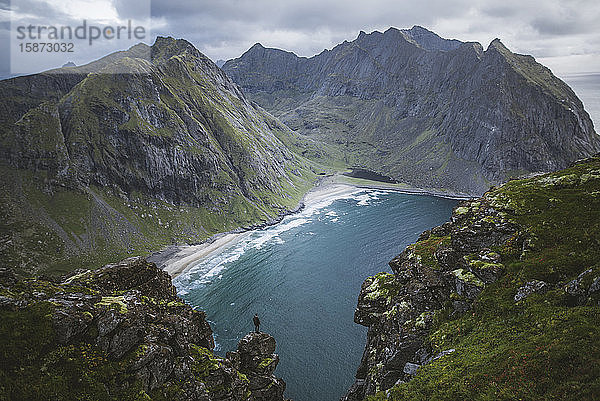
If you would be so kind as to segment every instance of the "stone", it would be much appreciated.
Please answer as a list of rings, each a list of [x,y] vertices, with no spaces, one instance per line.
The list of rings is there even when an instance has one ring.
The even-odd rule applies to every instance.
[[[573,297],[580,297],[586,294],[587,289],[582,287],[581,283],[585,276],[592,272],[592,269],[588,269],[583,272],[579,274],[577,278],[569,282],[564,288],[566,293]]]
[[[75,337],[85,331],[91,323],[91,319],[81,311],[75,310],[74,311],[68,310],[57,310],[53,316],[53,323],[56,334],[57,341],[62,344],[66,344]]]
[[[600,291],[600,277],[596,277],[592,283],[588,291],[591,294],[593,294],[599,291]]]
[[[530,295],[537,292],[543,292],[547,290],[548,286],[546,282],[539,280],[533,280],[526,283],[518,289],[517,293],[514,297],[515,303],[525,299]]]
[[[456,291],[459,295],[464,296],[470,299],[474,299],[484,288],[484,283],[472,273],[464,269],[458,269],[451,272],[455,278],[456,284]]]
[[[227,358],[217,357],[212,351],[214,340],[204,312],[197,311],[180,300],[174,293],[174,288],[169,277],[153,263],[146,262],[141,258],[131,258],[93,271],[80,270],[51,284],[40,279],[23,281],[7,280],[1,285],[18,285],[20,301],[7,296],[7,305],[17,313],[27,313],[23,308],[34,303],[44,303],[53,310],[49,316],[55,335],[52,341],[45,345],[40,358],[55,358],[56,350],[72,350],[68,358],[77,358],[77,351],[82,344],[86,344],[80,365],[99,364],[95,369],[113,369],[116,365],[122,374],[118,380],[102,384],[107,397],[131,386],[141,386],[141,391],[162,393],[165,399],[191,401],[282,401],[286,382],[272,375],[280,359],[275,352],[276,340],[267,333],[250,333],[241,340],[236,351],[227,353]],[[64,372],[66,380],[75,381],[74,373]],[[52,291],[39,291],[50,287]]]
[[[409,375],[411,376],[416,376],[418,369],[422,366],[414,363],[408,362],[407,362],[404,367],[403,370],[404,373]]]

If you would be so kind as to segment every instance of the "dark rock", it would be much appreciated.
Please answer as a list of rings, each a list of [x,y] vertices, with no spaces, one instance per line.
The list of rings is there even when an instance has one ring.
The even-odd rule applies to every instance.
[[[586,295],[587,289],[582,287],[581,283],[585,277],[587,275],[591,273],[593,269],[589,269],[579,274],[577,278],[569,282],[565,287],[565,292],[569,295],[573,297],[580,297]]]
[[[66,344],[74,337],[84,332],[90,324],[92,319],[91,314],[84,314],[79,311],[73,311],[57,310],[53,316],[54,327],[58,342],[62,344]]]
[[[453,309],[452,316],[459,315],[460,315],[471,309],[471,303],[466,301],[457,300],[453,301],[452,300]]]
[[[115,332],[107,343],[108,346],[104,349],[108,356],[116,360],[118,360],[125,356],[125,354],[137,347],[146,334],[143,326],[131,326],[129,327],[122,327],[119,331]]]
[[[5,286],[11,286],[15,284],[17,282],[18,278],[14,271],[14,270],[9,267],[5,266],[0,266],[0,284],[1,284]]]
[[[592,283],[588,291],[591,294],[593,294],[599,291],[600,291],[600,277],[596,277]]]
[[[591,268],[584,271],[576,278],[567,283],[564,288],[567,299],[567,304],[570,306],[584,305],[590,302],[593,303],[600,300],[597,293],[600,289],[600,277],[596,277],[592,279],[592,272],[595,271]]]
[[[51,360],[65,351],[76,353],[68,357],[84,369],[90,364],[108,375],[117,365],[119,380],[103,383],[106,395],[100,390],[99,396],[114,394],[133,386],[141,386],[140,398],[152,392],[161,393],[166,399],[202,401],[231,401],[244,400],[283,401],[285,385],[282,379],[272,376],[280,358],[274,353],[276,344],[274,338],[265,333],[251,333],[240,341],[237,351],[228,353],[228,359],[213,355],[214,340],[204,312],[196,311],[176,296],[170,278],[154,264],[139,258],[131,258],[93,271],[81,270],[54,283],[39,280],[13,281],[19,289],[19,300],[9,296],[0,298],[0,302],[10,306],[17,313],[28,313],[24,308],[38,303],[53,308],[49,318],[55,338],[45,345],[41,358]],[[78,371],[60,373],[67,376],[61,379],[74,382],[81,381]],[[80,349],[84,350],[80,357],[83,361],[77,361],[76,351]]]
[[[497,263],[485,263],[481,264],[472,264],[469,269],[480,279],[486,284],[492,283],[498,280],[498,279],[504,272],[504,265]]]
[[[388,370],[384,375],[381,382],[381,386],[384,388],[389,388],[393,386],[400,380],[405,376],[405,372],[403,371]]]
[[[274,353],[276,347],[276,343],[274,338],[266,333],[260,333],[250,333],[240,340],[238,344],[237,351],[228,353],[227,357],[240,372],[247,375],[250,380],[250,389],[255,400],[283,400],[283,394],[285,390],[285,383],[272,375],[279,361],[279,356]]]
[[[435,227],[431,230],[431,235],[437,236],[438,237],[442,237],[447,235],[450,234],[452,228],[452,224],[450,222],[446,222],[439,226]]]
[[[397,383],[410,380],[418,371],[418,367],[431,363],[453,352],[453,348],[434,354],[426,345],[426,339],[433,325],[435,313],[440,312],[455,317],[472,309],[474,301],[486,285],[497,280],[504,273],[500,255],[491,251],[491,247],[500,247],[511,241],[521,245],[515,239],[519,227],[505,218],[490,206],[491,201],[483,198],[476,201],[465,202],[455,209],[451,221],[426,233],[421,237],[421,241],[430,239],[433,232],[436,237],[450,235],[450,240],[439,244],[432,252],[434,261],[423,258],[415,250],[416,245],[407,247],[404,251],[389,262],[394,275],[380,274],[366,279],[361,288],[355,313],[355,322],[369,327],[365,349],[356,374],[356,382],[342,400],[360,400],[378,391],[387,390]]]
[[[482,291],[484,287],[484,283],[476,276],[472,273],[463,269],[459,269],[452,271],[455,281],[456,291],[459,295],[463,296],[469,299],[475,299],[478,294]]]
[[[456,351],[455,349],[449,349],[441,352],[436,355],[431,357],[427,359],[426,360],[423,364],[428,364],[443,357],[452,353]]]
[[[175,300],[177,297],[176,289],[171,283],[170,276],[164,271],[156,269],[156,265],[149,263],[142,257],[135,257],[127,259],[115,264],[110,264],[93,271],[80,271],[65,278],[64,282],[71,284],[87,285],[94,289],[104,292],[117,292],[127,290],[138,290],[147,297]]]
[[[410,376],[414,376],[417,374],[417,370],[422,366],[417,364],[407,362],[404,367],[403,370],[404,373],[410,375]]]

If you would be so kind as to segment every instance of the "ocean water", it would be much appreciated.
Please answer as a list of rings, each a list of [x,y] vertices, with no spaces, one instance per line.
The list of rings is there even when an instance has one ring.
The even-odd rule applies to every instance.
[[[567,75],[562,78],[576,93],[583,103],[585,110],[589,113],[594,125],[595,131],[600,134],[600,73],[592,73],[588,74],[583,74]]]
[[[298,401],[337,401],[350,386],[361,358],[366,338],[366,328],[353,323],[353,314],[361,284],[366,277],[381,271],[391,271],[386,263],[415,240],[422,231],[447,221],[457,201],[437,197],[372,190],[360,190],[337,199],[329,199],[286,218],[278,225],[251,233],[217,254],[193,267],[174,281],[180,295],[193,306],[206,311],[214,331],[218,355],[235,349],[240,338],[253,329],[252,316],[257,312],[261,319],[261,330],[276,337],[280,364],[275,372],[287,382],[286,396]]]

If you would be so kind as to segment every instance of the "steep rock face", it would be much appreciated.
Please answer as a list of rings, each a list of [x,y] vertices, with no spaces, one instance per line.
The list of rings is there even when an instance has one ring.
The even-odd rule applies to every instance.
[[[567,167],[573,161],[600,151],[600,140],[581,102],[569,87],[531,57],[512,53],[496,38],[485,51],[480,44],[446,40],[421,27],[408,30],[389,29],[385,32],[361,33],[355,41],[343,43],[310,58],[298,57],[291,53],[255,45],[239,58],[227,62],[222,68],[250,97],[300,133],[336,145],[345,163],[362,165],[414,185],[479,195],[492,184],[500,183],[510,177],[529,172],[545,172]]]
[[[3,346],[0,385],[8,399],[73,399],[84,397],[91,399],[220,400],[283,400],[284,382],[272,375],[279,359],[274,353],[276,341],[266,333],[248,335],[240,341],[237,351],[229,354],[236,357],[220,358],[212,353],[214,343],[211,330],[204,313],[193,309],[178,298],[169,276],[154,265],[140,258],[132,258],[93,271],[80,270],[71,275],[55,281],[18,279],[7,269],[1,271],[0,304]]]
[[[578,163],[569,169],[524,180],[513,180],[478,199],[461,203],[453,212],[451,221],[426,232],[389,263],[393,273],[381,273],[366,280],[362,286],[355,315],[355,322],[368,327],[367,343],[354,384],[343,400],[363,400],[366,396],[377,394],[376,400],[483,399],[487,397],[513,399],[593,399],[598,390],[597,381],[598,368],[588,368],[600,359],[600,354],[589,351],[600,345],[600,336],[593,334],[600,311],[600,267],[598,263],[598,227],[596,223],[600,209],[600,158],[592,158]]]
[[[11,265],[24,269],[87,254],[103,261],[114,259],[113,251],[119,256],[138,253],[170,243],[199,241],[215,233],[271,219],[296,207],[302,194],[312,184],[311,164],[288,149],[281,140],[289,140],[295,135],[276,119],[248,101],[238,87],[215,65],[187,41],[159,37],[153,46],[138,45],[125,52],[119,52],[82,67],[71,67],[0,82],[3,94],[0,104],[0,149],[3,195],[3,220],[7,222],[5,242]],[[43,257],[29,262],[23,244],[27,242],[25,226],[32,226],[36,234],[51,237],[52,247]],[[72,198],[84,215],[70,221],[73,210],[61,210],[56,198]],[[144,222],[150,215],[154,221],[148,224]]]
[[[470,309],[472,303],[487,284],[495,282],[503,270],[499,255],[489,249],[502,246],[509,240],[518,241],[518,227],[486,203],[476,201],[469,204],[463,204],[454,211],[452,221],[422,234],[418,241],[388,263],[394,274],[381,273],[366,280],[362,285],[355,314],[355,322],[369,328],[366,348],[356,375],[357,379],[345,400],[361,400],[367,395],[391,388],[398,382],[407,381],[416,373],[417,368],[453,351],[443,350],[436,354],[426,345],[426,337],[433,324],[435,313],[444,309],[451,301],[452,315],[459,315]],[[477,270],[474,261],[485,265],[485,269]]]
[[[249,388],[252,392],[253,400],[282,400],[285,389],[285,383],[280,379],[274,377],[273,373],[279,361],[279,357],[275,352],[276,343],[274,338],[265,333],[250,333],[240,340],[238,344],[237,351],[227,353],[227,358],[231,361],[236,369],[247,376],[250,382]]]
[[[61,94],[63,90],[69,89],[57,102],[48,101],[16,118],[14,133],[2,148],[6,160],[16,167],[49,170],[50,179],[60,180],[66,176],[81,185],[112,186],[126,193],[136,190],[167,201],[199,205],[212,202],[219,206],[219,200],[208,194],[209,189],[223,192],[228,196],[245,196],[248,200],[257,201],[256,192],[264,190],[281,195],[283,183],[294,168],[293,157],[270,130],[266,123],[277,123],[250,105],[236,86],[208,59],[186,41],[159,37],[151,49],[151,62],[143,58],[123,57],[107,65],[97,73],[91,73],[71,88],[66,82],[61,88],[46,88]],[[130,74],[111,74],[112,69],[129,68]],[[11,92],[5,94],[7,104],[11,101]],[[52,96],[41,91],[40,98]],[[29,81],[38,80],[38,76],[30,76]]]

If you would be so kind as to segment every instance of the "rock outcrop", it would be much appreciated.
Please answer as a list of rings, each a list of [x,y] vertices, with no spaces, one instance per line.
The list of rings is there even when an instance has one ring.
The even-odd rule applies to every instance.
[[[255,101],[307,138],[316,138],[336,147],[339,159],[348,165],[359,165],[413,185],[479,195],[491,186],[528,172],[547,172],[565,168],[572,162],[600,151],[600,140],[582,103],[568,86],[531,57],[512,53],[496,38],[485,51],[480,44],[444,39],[420,26],[407,30],[389,29],[384,32],[362,33],[353,41],[345,42],[310,58],[256,44],[240,57],[227,62],[222,68]]]
[[[566,170],[523,180],[514,180],[501,187],[489,191],[481,198],[461,203],[453,212],[451,221],[423,233],[418,240],[389,262],[393,273],[381,273],[366,279],[360,290],[354,321],[369,328],[365,350],[353,385],[343,400],[361,400],[380,391],[378,399],[406,400],[445,399],[476,399],[483,394],[501,394],[508,399],[541,399],[548,398],[593,399],[598,390],[589,381],[598,371],[587,373],[587,366],[598,360],[598,353],[590,354],[588,347],[598,347],[600,336],[589,337],[588,330],[597,325],[600,308],[600,266],[597,262],[600,233],[596,223],[600,209],[600,158],[592,158],[578,163]],[[570,369],[563,371],[565,362],[560,355],[568,358]],[[589,345],[580,347],[572,345],[581,341]],[[567,397],[565,385],[574,392]]]
[[[275,339],[269,335],[261,332],[262,333],[250,333],[240,340],[238,344],[237,351],[227,353],[227,357],[232,363],[235,368],[249,379],[249,388],[252,393],[253,400],[261,401],[274,400],[282,400],[285,389],[285,383],[272,375],[279,361],[279,356],[274,353],[276,345]]]
[[[426,346],[425,340],[433,324],[436,312],[443,310],[451,302],[450,315],[460,315],[471,309],[473,302],[486,285],[496,281],[504,269],[499,255],[489,249],[503,245],[510,240],[518,242],[518,227],[483,200],[460,204],[454,211],[452,221],[420,235],[419,240],[389,262],[393,274],[381,273],[366,280],[362,285],[354,318],[355,322],[369,328],[366,348],[356,375],[356,381],[345,400],[362,400],[366,395],[390,388],[399,382],[407,381],[417,373],[418,368],[453,351],[443,349],[438,355]]]
[[[265,333],[250,333],[240,341],[237,351],[228,353],[227,359],[213,354],[214,343],[212,332],[203,312],[193,309],[179,298],[168,274],[141,258],[132,258],[93,271],[81,270],[60,279],[19,279],[8,269],[0,270],[0,315],[3,351],[0,362],[0,393],[8,399],[54,399],[175,400],[232,400],[282,401],[286,383],[272,375],[279,360],[275,352],[275,339]]]

